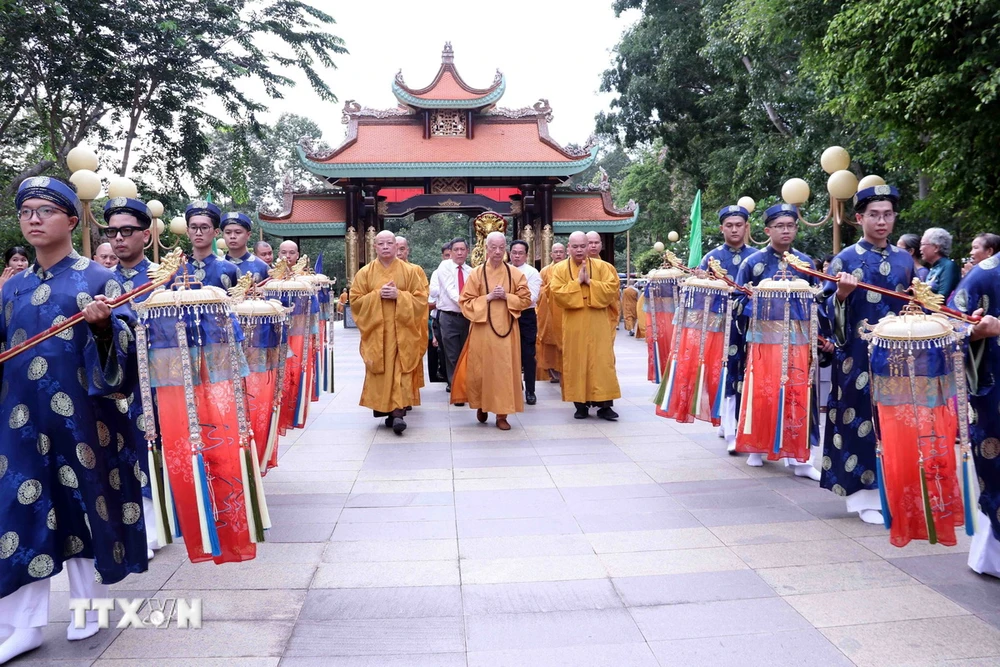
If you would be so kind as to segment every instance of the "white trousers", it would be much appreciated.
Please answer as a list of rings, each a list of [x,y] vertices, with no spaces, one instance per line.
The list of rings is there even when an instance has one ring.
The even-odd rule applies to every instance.
[[[25,585],[13,593],[0,599],[0,624],[20,628],[34,628],[47,626],[49,616],[49,603],[51,584],[51,578],[46,578]],[[95,583],[95,571],[93,559],[69,559],[64,564],[69,580],[71,598],[108,598],[108,585]],[[87,621],[96,620],[96,611],[88,611]],[[68,607],[66,613],[68,618],[70,612]]]
[[[979,509],[977,523],[977,529],[971,541],[968,563],[969,567],[977,573],[1000,577],[1000,542],[994,536],[989,518]]]
[[[152,499],[143,497],[142,501],[144,522],[147,538],[147,548],[153,550],[159,549],[160,545],[158,544],[157,531],[156,516]]]
[[[739,416],[737,413],[738,407],[735,396],[726,396],[721,410],[721,424],[727,445],[730,450],[735,450],[736,434]]]
[[[847,512],[860,512],[864,510],[882,510],[881,502],[878,489],[860,490],[846,497]]]

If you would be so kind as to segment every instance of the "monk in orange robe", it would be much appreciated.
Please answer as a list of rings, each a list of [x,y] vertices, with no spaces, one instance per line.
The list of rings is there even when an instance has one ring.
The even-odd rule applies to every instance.
[[[364,267],[356,274],[350,292],[351,309],[361,335],[360,353],[365,365],[366,375],[359,405],[372,409],[376,417],[385,417],[385,423],[399,436],[405,429],[405,407],[420,405],[419,389],[415,388],[416,369],[421,364],[422,338],[426,339],[426,332],[421,325],[426,319],[428,291],[426,281],[421,281],[410,265],[396,258],[396,243],[394,234],[386,229],[375,237],[377,259]]]
[[[477,410],[477,421],[485,423],[490,412],[496,414],[496,425],[501,430],[510,430],[507,415],[524,410],[521,379],[520,333],[517,321],[522,311],[531,305],[531,296],[525,276],[516,268],[505,262],[506,239],[501,232],[491,232],[486,239],[487,262],[473,271],[461,294],[460,305],[463,314],[471,323],[469,335],[454,374],[451,396],[452,403],[466,403]]]
[[[429,285],[426,274],[421,266],[409,262],[410,247],[406,238],[401,236],[395,236],[397,258],[406,264],[415,274],[418,282],[422,282],[424,291],[429,293]],[[425,385],[424,366],[423,359],[426,353],[429,339],[428,334],[428,311],[425,307],[421,321],[422,341],[420,353],[420,360],[414,374],[414,392],[418,393]],[[408,411],[412,406],[407,406]]]
[[[603,242],[599,233],[595,231],[586,232],[588,247],[588,255],[593,261],[602,262],[611,268],[617,280],[617,269],[611,264],[606,262],[601,258],[601,254],[603,247]],[[612,328],[613,334],[613,338],[616,334],[621,314],[620,294],[617,294],[615,301],[608,307],[608,318]]]
[[[564,245],[560,243],[553,243],[550,255],[552,263],[541,269],[542,286],[539,295],[536,310],[538,322],[538,330],[536,342],[536,357],[537,363],[536,380],[549,380],[553,383],[558,383],[562,366],[562,309],[555,304],[549,293],[549,282],[552,268],[567,257]]]
[[[619,302],[619,281],[617,273],[609,263],[588,257],[586,235],[582,232],[572,232],[568,242],[570,258],[554,266],[551,274],[550,293],[556,304],[564,309],[563,328],[563,353],[562,400],[574,402],[576,408],[575,419],[588,418],[590,406],[598,406],[597,417],[609,420],[617,419],[618,415],[612,408],[613,400],[621,396],[615,368],[614,343],[614,330],[609,324],[611,317],[609,310]]]

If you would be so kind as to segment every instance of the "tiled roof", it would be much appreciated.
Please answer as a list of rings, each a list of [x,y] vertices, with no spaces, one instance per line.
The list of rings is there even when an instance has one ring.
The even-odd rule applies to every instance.
[[[608,211],[605,207],[601,193],[593,193],[584,195],[559,196],[553,197],[553,221],[589,221],[620,220],[632,217],[635,212],[630,210],[618,211]]]
[[[577,231],[596,231],[610,233],[619,233],[629,230],[635,223],[638,216],[638,206],[631,201],[626,209],[616,209],[612,204],[609,192],[588,192],[586,193],[558,194],[553,197],[553,224],[555,232],[561,234]]]
[[[533,119],[527,123],[522,121],[507,123],[481,122],[476,124],[472,140],[461,137],[439,137],[423,138],[423,126],[418,123],[375,124],[362,121],[357,125],[357,139],[343,150],[328,159],[314,161],[325,164],[352,163],[450,162],[570,162],[574,160],[540,139],[537,123]]]
[[[311,198],[306,195],[297,195],[291,198],[291,208],[276,214],[262,212],[258,214],[262,221],[276,221],[300,223],[313,223],[346,222],[346,203],[342,197],[332,198],[333,197]]]
[[[401,103],[417,108],[441,108],[445,107],[467,109],[480,108],[495,104],[501,97],[505,88],[505,80],[499,70],[490,87],[484,88],[475,88],[464,82],[454,65],[454,54],[450,44],[446,42],[442,55],[442,63],[434,79],[428,86],[418,89],[412,88],[405,83],[401,71],[398,73],[392,86],[393,93]]]

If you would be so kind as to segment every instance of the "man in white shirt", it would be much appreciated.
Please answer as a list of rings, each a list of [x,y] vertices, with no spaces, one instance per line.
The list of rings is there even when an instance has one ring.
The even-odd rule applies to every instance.
[[[444,352],[440,342],[442,337],[437,309],[435,303],[436,299],[437,269],[432,272],[429,282],[429,297],[428,301],[430,314],[432,336],[428,349],[428,373],[430,382],[447,382]],[[450,260],[451,248],[451,240],[441,246],[441,265]]]
[[[531,303],[529,308],[522,310],[518,323],[520,331],[521,359],[525,388],[525,403],[529,405],[536,405],[535,387],[537,322],[536,308],[542,283],[541,275],[531,264],[527,263],[528,243],[522,240],[514,240],[510,247],[509,254],[512,265],[524,274],[531,294]]]
[[[469,322],[463,315],[459,306],[460,294],[471,274],[472,269],[465,262],[468,252],[468,242],[462,238],[456,238],[452,242],[450,259],[442,262],[432,276],[430,287],[430,298],[434,300],[435,307],[439,314],[438,318],[441,334],[439,341],[444,353],[448,386],[447,390],[450,391],[454,370],[469,332]]]

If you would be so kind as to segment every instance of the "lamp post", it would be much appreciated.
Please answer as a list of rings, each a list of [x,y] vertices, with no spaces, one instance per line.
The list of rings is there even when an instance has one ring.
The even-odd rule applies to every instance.
[[[99,165],[96,153],[87,145],[81,144],[70,150],[66,157],[67,164],[71,172],[70,180],[77,189],[77,194],[82,204],[81,234],[84,254],[88,259],[92,257],[91,249],[91,224],[97,224],[91,210],[91,202],[100,197],[102,190],[101,180],[96,171]]]
[[[165,230],[165,225],[162,219],[164,212],[164,205],[158,200],[152,200],[146,203],[152,217],[151,232],[151,238],[147,248],[152,247],[153,263],[159,263],[160,250],[170,251],[177,247],[179,239],[171,245],[163,243],[162,236]],[[183,218],[179,216],[170,221],[169,230],[173,233],[179,235],[186,231],[186,225]]]
[[[830,196],[830,206],[826,216],[815,222],[808,222],[799,212],[799,219],[809,227],[819,227],[831,220],[833,226],[832,235],[833,253],[837,254],[841,249],[841,225],[845,222],[854,225],[853,221],[844,216],[844,202],[851,199],[860,189],[885,183],[881,177],[874,175],[866,176],[859,182],[855,174],[848,170],[851,160],[849,153],[841,147],[833,146],[825,149],[820,160],[821,166],[828,175],[827,189]],[[787,203],[799,207],[807,201],[810,195],[809,183],[800,178],[792,178],[785,182],[781,191],[782,199]]]

